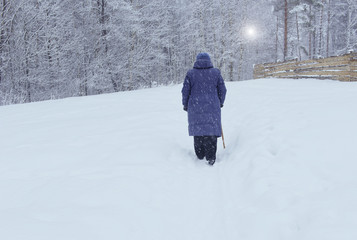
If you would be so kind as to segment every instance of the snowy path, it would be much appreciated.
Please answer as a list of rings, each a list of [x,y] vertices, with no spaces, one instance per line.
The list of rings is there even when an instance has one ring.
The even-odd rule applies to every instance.
[[[219,139],[218,162],[213,168],[196,159],[192,147],[192,139],[187,136],[186,115],[181,106],[180,86],[167,87],[114,94],[52,101],[22,105],[0,107],[0,240],[90,240],[94,239],[157,240],[215,240],[219,239],[232,240],[288,239],[293,240],[353,240],[357,239],[357,179],[356,175],[357,159],[357,83],[344,83],[332,81],[265,79],[235,83],[227,83],[228,90],[226,103],[222,113],[227,150],[223,150]]]

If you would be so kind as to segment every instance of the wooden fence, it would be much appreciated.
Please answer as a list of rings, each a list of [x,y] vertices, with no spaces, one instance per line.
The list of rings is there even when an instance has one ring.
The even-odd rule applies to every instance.
[[[357,53],[351,53],[345,55],[320,59],[316,59],[303,61],[299,61],[295,60],[278,63],[271,63],[259,64],[254,66],[254,79],[261,78],[273,77],[282,78],[307,78],[330,79],[338,80],[343,81],[357,81]]]

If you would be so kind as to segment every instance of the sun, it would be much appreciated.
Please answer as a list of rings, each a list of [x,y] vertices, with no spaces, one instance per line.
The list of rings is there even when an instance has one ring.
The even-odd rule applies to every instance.
[[[245,34],[247,38],[252,39],[253,39],[257,36],[257,32],[255,27],[253,26],[247,26],[245,30]]]

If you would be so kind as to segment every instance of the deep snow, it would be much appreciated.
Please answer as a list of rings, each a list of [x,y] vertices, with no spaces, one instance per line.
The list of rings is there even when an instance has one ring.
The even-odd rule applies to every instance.
[[[226,83],[228,91],[225,106],[222,111],[224,131],[227,149],[223,150],[221,140],[218,145],[218,161],[212,168],[194,157],[192,138],[188,137],[186,113],[181,109],[181,86],[174,86],[104,95],[0,107],[0,240],[83,240],[111,239],[136,240],[238,240],[278,240],[357,240],[357,110],[357,83],[314,80],[263,79],[232,83]]]

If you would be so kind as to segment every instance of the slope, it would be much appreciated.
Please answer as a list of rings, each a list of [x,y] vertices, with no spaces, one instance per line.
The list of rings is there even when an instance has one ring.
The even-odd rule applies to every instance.
[[[0,239],[13,240],[57,240],[124,239],[128,240],[161,239],[180,240],[184,239],[207,240],[265,239],[328,240],[357,238],[357,179],[355,174],[357,150],[357,114],[355,107],[357,100],[357,83],[343,83],[334,81],[271,79],[262,79],[235,83],[227,83],[228,90],[226,103],[222,113],[227,149],[223,150],[219,141],[218,160],[215,166],[211,167],[195,158],[192,147],[192,139],[187,136],[187,119],[181,105],[180,86],[174,86],[105,95],[0,107]]]

